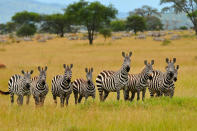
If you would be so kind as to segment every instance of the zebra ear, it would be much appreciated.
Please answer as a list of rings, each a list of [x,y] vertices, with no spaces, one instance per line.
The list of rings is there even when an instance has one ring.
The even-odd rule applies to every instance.
[[[130,50],[129,55],[130,58],[132,56],[132,52]]]
[[[66,68],[66,64],[63,64],[63,67]]]
[[[85,70],[86,74],[88,71],[88,69],[86,67]]]
[[[122,52],[122,56],[125,57],[125,52]]]
[[[154,60],[151,60],[151,65],[155,64],[154,63]]]
[[[166,63],[169,63],[169,58],[166,58]]]
[[[47,71],[48,67],[46,65],[45,67],[45,71]]]
[[[41,71],[41,67],[39,65],[38,67],[38,71]]]
[[[31,69],[30,74],[33,74],[33,70],[32,71]]]
[[[73,67],[73,64],[70,64],[70,69],[74,68]]]
[[[176,61],[176,58],[173,58],[173,63],[177,62]]]
[[[147,65],[147,60],[144,60],[144,64]]]
[[[91,72],[93,72],[93,68],[91,68]]]
[[[25,74],[24,70],[20,71],[23,73],[21,74]]]
[[[179,69],[179,65],[177,65],[176,69],[178,70]]]

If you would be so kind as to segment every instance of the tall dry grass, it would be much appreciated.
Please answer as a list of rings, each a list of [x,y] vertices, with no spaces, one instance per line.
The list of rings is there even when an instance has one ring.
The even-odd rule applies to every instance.
[[[34,73],[33,76],[38,75],[37,66],[48,66],[47,77],[47,81],[50,87],[52,77],[58,74],[63,74],[63,64],[74,63],[73,72],[73,76],[72,80],[81,77],[85,78],[85,67],[93,67],[94,69],[93,76],[95,81],[97,75],[103,70],[118,70],[122,63],[123,59],[121,55],[122,51],[128,52],[133,51],[130,73],[139,73],[144,66],[143,62],[146,58],[149,61],[153,59],[155,60],[154,68],[160,70],[164,71],[166,65],[165,60],[166,57],[172,58],[176,56],[180,68],[176,85],[175,96],[173,99],[163,98],[150,99],[148,89],[146,95],[146,100],[143,102],[139,101],[129,102],[124,102],[122,91],[121,94],[121,102],[116,102],[116,93],[111,93],[104,104],[99,102],[98,92],[97,91],[95,103],[90,97],[87,104],[74,105],[74,96],[71,95],[68,107],[60,108],[59,103],[57,107],[54,106],[51,92],[49,92],[46,98],[45,105],[43,108],[35,108],[33,98],[32,98],[29,106],[18,107],[17,104],[11,105],[9,96],[0,96],[0,130],[100,130],[184,130],[196,130],[197,114],[197,60],[197,40],[189,37],[185,37],[179,40],[171,41],[169,45],[163,46],[161,42],[155,42],[149,37],[145,40],[135,40],[134,37],[114,41],[110,40],[104,41],[103,37],[98,37],[92,46],[88,46],[88,41],[75,40],[77,41],[70,41],[65,38],[56,38],[45,43],[29,42],[22,42],[14,44],[5,45],[1,47],[3,51],[0,51],[0,62],[6,65],[7,69],[0,69],[0,90],[8,90],[7,84],[9,79],[12,75],[20,73],[22,69],[27,70],[34,69]],[[186,31],[184,35],[188,35]],[[15,102],[17,97],[15,95]]]

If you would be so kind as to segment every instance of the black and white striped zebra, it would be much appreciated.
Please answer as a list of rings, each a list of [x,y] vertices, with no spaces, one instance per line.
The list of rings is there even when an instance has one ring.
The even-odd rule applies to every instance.
[[[153,98],[156,93],[156,96],[162,96],[164,94],[166,96],[168,96],[173,97],[174,93],[174,81],[177,80],[176,74],[176,70],[178,70],[179,66],[177,66],[177,69],[175,69],[174,63],[176,62],[176,58],[173,58],[173,61],[172,61],[167,58],[166,59],[166,63],[169,65],[166,67],[166,72],[163,73],[163,72],[156,70],[153,71],[153,76],[152,80],[149,81],[148,86],[150,93],[151,98],[152,96]]]
[[[124,57],[124,60],[121,68],[117,71],[116,72],[112,71],[103,71],[97,76],[96,81],[96,85],[97,85],[100,97],[100,101],[105,101],[105,100],[110,92],[117,92],[117,100],[121,99],[120,98],[120,90],[124,88],[127,85],[128,81],[128,73],[130,70],[130,65],[131,61],[130,57],[132,56],[132,52],[129,52],[128,56],[127,54],[126,56],[125,52],[122,52],[122,56]],[[103,93],[104,91],[104,95],[103,97]]]
[[[35,101],[36,106],[37,105],[41,105],[41,107],[44,103],[44,101],[49,89],[48,90],[48,86],[46,82],[46,76],[47,66],[44,67],[46,68],[41,68],[39,65],[38,70],[40,72],[39,76],[33,77],[32,80],[31,86],[30,90],[33,97]]]
[[[69,67],[69,65],[65,65],[65,63],[63,66],[65,70],[64,75],[59,75],[55,76],[52,80],[52,93],[55,104],[57,104],[57,100],[56,97],[60,97],[61,107],[65,106],[64,105],[65,100],[66,98],[66,105],[68,105],[68,101],[70,96],[72,92],[71,80],[72,76],[72,70],[71,70],[73,66],[73,65],[72,63]]]
[[[14,102],[14,95],[16,94],[18,96],[17,100],[17,104],[19,105],[23,105],[23,97],[26,96],[27,96],[27,99],[26,104],[29,104],[30,94],[31,96],[30,89],[31,79],[31,75],[33,72],[33,70],[32,70],[29,72],[24,72],[24,70],[21,71],[23,75],[20,75],[16,74],[11,77],[8,83],[9,92],[8,90],[8,92],[0,91],[0,93],[6,95],[10,94],[11,102],[12,105]]]
[[[72,83],[74,96],[75,98],[75,103],[76,105],[78,101],[79,104],[84,96],[85,98],[85,103],[90,95],[93,99],[95,99],[95,95],[96,91],[92,78],[92,76],[93,68],[90,69],[86,68],[85,67],[86,76],[87,80],[81,79],[83,78],[77,79]],[[78,97],[79,94],[79,99]]]
[[[146,89],[148,86],[148,82],[149,78],[150,80],[152,79],[153,71],[152,65],[154,64],[154,60],[151,61],[151,63],[148,63],[147,60],[144,61],[145,67],[141,72],[142,73],[136,74],[129,74],[128,77],[128,84],[126,88],[125,88],[123,92],[124,94],[124,98],[125,100],[129,100],[129,93],[130,91],[132,95],[130,99],[131,101],[134,99],[136,92],[137,94],[137,100],[141,99],[140,98],[140,92],[142,92],[142,100],[144,100],[146,91]]]

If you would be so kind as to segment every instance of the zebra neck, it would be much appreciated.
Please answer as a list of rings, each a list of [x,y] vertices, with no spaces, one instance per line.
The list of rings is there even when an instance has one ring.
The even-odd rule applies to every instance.
[[[140,82],[142,83],[146,83],[149,77],[148,76],[145,72],[141,72],[143,73],[140,73]]]
[[[91,82],[92,83],[88,84],[88,89],[93,90],[95,88],[93,83]]]
[[[165,76],[164,83],[167,84],[172,84],[173,82],[173,81],[170,76],[166,73],[165,72]]]
[[[44,86],[40,80],[39,80],[36,87],[37,87],[37,89],[41,90],[45,89],[45,83]]]

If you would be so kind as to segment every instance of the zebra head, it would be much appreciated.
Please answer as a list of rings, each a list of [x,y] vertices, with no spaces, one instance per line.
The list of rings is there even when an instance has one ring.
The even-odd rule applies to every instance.
[[[31,78],[31,74],[33,74],[33,70],[32,69],[29,73],[28,71],[26,72],[23,70],[21,71],[24,76],[23,75],[23,80],[22,81],[24,86],[28,89],[30,88]]]
[[[125,54],[125,52],[122,52],[122,56],[124,57],[124,61],[122,66],[124,70],[126,70],[128,73],[130,70],[130,65],[131,61],[130,57],[132,56],[132,52],[129,52],[129,54]]]
[[[174,78],[175,70],[175,65],[174,65],[176,61],[176,58],[173,58],[173,60],[168,60],[170,59],[166,58],[166,62],[168,65],[166,67],[166,72],[169,80],[173,79]]]
[[[178,73],[179,65],[177,65],[175,71],[173,80],[176,82],[177,81],[177,77]]]
[[[151,60],[151,63],[148,63],[146,59],[144,62],[145,66],[144,72],[146,77],[147,75],[148,77],[148,79],[152,80],[153,76],[153,70],[152,65],[154,64],[154,60]]]
[[[44,67],[46,68],[40,68],[42,67],[38,66],[38,71],[40,72],[39,79],[40,83],[43,85],[45,85],[46,81],[46,76],[47,66]]]
[[[86,76],[88,84],[89,84],[93,83],[92,78],[92,76],[93,68],[87,69],[89,68],[85,68]]]
[[[63,66],[65,70],[64,78],[68,84],[71,82],[72,74],[72,70],[71,70],[73,66],[73,64],[70,64],[70,66],[65,64]]]

